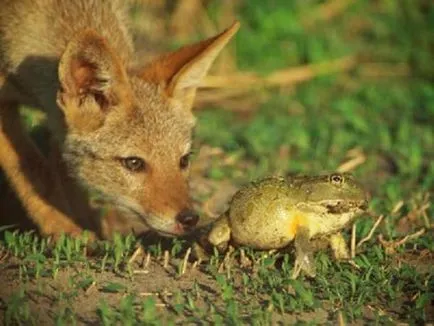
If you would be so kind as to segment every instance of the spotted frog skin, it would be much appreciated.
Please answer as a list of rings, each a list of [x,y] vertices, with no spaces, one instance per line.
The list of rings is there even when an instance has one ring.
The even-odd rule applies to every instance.
[[[337,259],[348,259],[350,254],[340,231],[349,224],[367,208],[367,200],[365,191],[352,175],[335,173],[330,175],[312,176],[299,176],[286,178],[270,177],[248,184],[238,191],[233,197],[228,210],[216,221],[208,236],[208,241],[221,251],[225,251],[230,241],[234,245],[248,246],[258,249],[275,249],[284,248],[294,241],[296,252],[296,258],[294,276],[302,270],[311,277],[315,275],[313,260],[314,247],[311,240],[326,237]]]

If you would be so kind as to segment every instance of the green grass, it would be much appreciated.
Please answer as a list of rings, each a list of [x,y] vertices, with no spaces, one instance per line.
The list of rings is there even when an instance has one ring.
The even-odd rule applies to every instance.
[[[434,5],[429,1],[399,0],[357,1],[331,21],[314,21],[316,10],[323,1],[250,0],[238,8],[242,27],[235,41],[238,68],[265,74],[291,66],[325,62],[350,55],[361,59],[356,68],[346,73],[325,75],[287,90],[258,90],[269,99],[250,108],[251,114],[230,112],[219,106],[200,111],[196,135],[197,148],[206,145],[223,149],[225,157],[235,157],[233,163],[223,165],[221,157],[213,159],[206,173],[207,178],[218,181],[224,179],[240,184],[271,174],[313,174],[335,170],[348,159],[349,151],[355,149],[367,159],[352,171],[365,185],[371,196],[370,210],[375,216],[384,215],[384,219],[372,238],[360,247],[353,264],[335,262],[327,251],[321,251],[315,257],[318,274],[314,280],[302,276],[296,280],[290,280],[293,264],[293,253],[266,254],[243,248],[252,265],[243,266],[238,248],[229,264],[222,268],[223,256],[215,254],[210,261],[193,269],[190,261],[185,275],[181,274],[184,255],[190,243],[184,239],[164,240],[144,249],[152,256],[148,267],[140,259],[129,261],[140,240],[130,236],[96,244],[90,254],[85,246],[86,240],[62,239],[55,245],[30,233],[18,233],[6,230],[0,244],[0,273],[9,277],[11,294],[0,305],[5,324],[39,324],[45,317],[59,325],[79,324],[83,319],[97,323],[131,325],[139,323],[152,325],[203,322],[221,325],[257,324],[334,324],[340,315],[347,322],[394,324],[401,322],[420,324],[434,321],[434,211],[432,200],[434,185]],[[396,241],[423,228],[425,233],[398,246],[391,252],[377,239],[380,234],[385,241]],[[357,240],[367,236],[376,219],[365,216],[357,221]],[[170,251],[169,268],[163,268],[164,250]],[[391,213],[400,201],[404,204],[398,211]],[[83,314],[83,306],[87,306],[91,311]],[[406,74],[398,73],[403,66]]]
[[[38,318],[31,313],[31,306],[49,292],[56,308],[52,311],[58,324],[73,324],[81,314],[80,305],[74,304],[89,296],[95,298],[95,318],[101,323],[108,325],[118,323],[129,325],[140,323],[163,324],[184,321],[201,321],[237,325],[245,323],[266,324],[279,320],[296,322],[298,317],[302,320],[317,319],[318,324],[335,319],[337,313],[342,313],[346,321],[365,320],[395,323],[401,320],[419,323],[426,321],[428,305],[432,302],[434,283],[432,261],[405,263],[398,263],[403,257],[399,255],[388,256],[380,245],[372,241],[364,245],[354,261],[357,268],[347,263],[336,263],[327,252],[321,252],[316,256],[317,276],[314,280],[303,277],[294,281],[290,278],[293,267],[292,254],[279,253],[270,255],[244,248],[246,255],[253,264],[247,267],[239,263],[239,251],[234,252],[232,261],[219,272],[222,257],[210,261],[193,270],[190,262],[186,274],[180,276],[176,270],[185,252],[180,252],[171,258],[170,267],[165,278],[172,278],[181,283],[189,283],[188,288],[183,289],[169,288],[154,275],[146,279],[134,271],[147,269],[135,261],[130,263],[128,258],[133,254],[128,248],[130,244],[139,244],[137,239],[118,237],[118,243],[108,242],[95,245],[96,254],[86,257],[83,251],[86,245],[65,237],[64,242],[51,249],[33,234],[22,234],[6,232],[5,249],[17,253],[13,263],[19,264],[19,288],[8,298],[4,316],[6,323],[37,323]],[[153,281],[158,282],[160,294],[152,293],[141,293],[138,289]],[[409,245],[420,250],[433,249],[432,238],[428,249],[424,244],[428,239],[421,238]],[[153,254],[147,270],[153,270],[162,263],[162,255]],[[121,244],[124,258],[120,266],[115,253]],[[178,243],[165,244],[165,250],[172,250]],[[62,287],[52,291],[46,290],[60,283]],[[413,250],[401,248],[400,253]],[[60,258],[55,253],[62,250]],[[104,263],[102,257],[108,257]]]

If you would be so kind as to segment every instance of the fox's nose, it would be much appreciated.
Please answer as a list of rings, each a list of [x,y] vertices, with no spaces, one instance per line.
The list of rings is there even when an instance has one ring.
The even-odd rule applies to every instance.
[[[182,211],[176,216],[176,220],[186,229],[190,229],[194,227],[198,222],[199,218],[198,214],[191,210],[186,209]]]

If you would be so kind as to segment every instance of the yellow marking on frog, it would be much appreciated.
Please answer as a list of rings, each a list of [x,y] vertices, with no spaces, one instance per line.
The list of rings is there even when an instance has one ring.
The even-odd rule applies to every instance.
[[[299,227],[302,226],[306,225],[307,219],[307,217],[301,212],[295,212],[290,220],[288,231],[288,233],[289,237],[294,238],[296,234]]]

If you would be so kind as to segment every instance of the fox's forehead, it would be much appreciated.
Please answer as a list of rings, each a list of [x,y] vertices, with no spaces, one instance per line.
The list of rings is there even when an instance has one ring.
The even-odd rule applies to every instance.
[[[129,130],[122,137],[122,141],[125,145],[123,151],[125,151],[124,155],[133,155],[134,152],[144,151],[148,155],[166,156],[172,152],[176,155],[181,155],[186,153],[190,150],[191,144],[191,136],[195,121],[194,117],[189,108],[182,108],[180,104],[169,98],[157,85],[148,83],[137,78],[130,79],[133,99],[132,100],[131,107],[127,109],[127,116],[116,123],[119,127],[119,130]]]
[[[172,133],[173,131],[188,132],[194,127],[195,119],[190,108],[183,107],[182,102],[171,98],[166,94],[162,87],[156,84],[148,83],[139,78],[132,78],[131,81],[133,94],[132,113],[133,119],[140,123],[143,122],[150,129],[155,128],[159,130],[149,130],[152,132],[157,132],[159,131]]]
[[[167,119],[169,120],[173,118],[178,119],[187,119],[185,123],[190,124],[189,129],[194,124],[195,120],[189,108],[184,108],[181,101],[178,101],[169,97],[162,86],[152,83],[147,82],[137,77],[132,77],[130,81],[133,99],[133,107],[138,117],[141,116],[146,120],[151,119]]]

